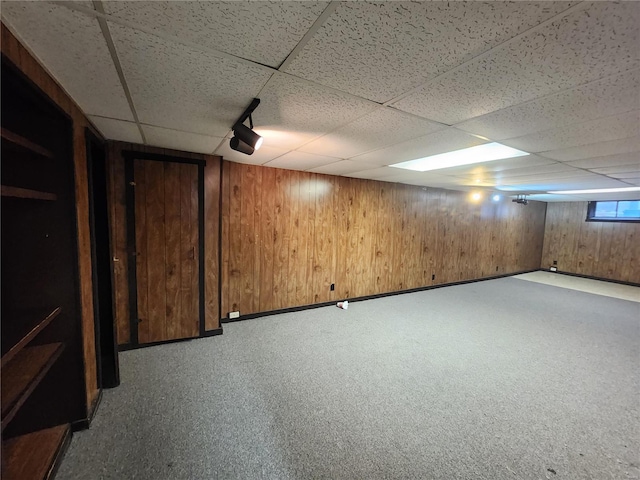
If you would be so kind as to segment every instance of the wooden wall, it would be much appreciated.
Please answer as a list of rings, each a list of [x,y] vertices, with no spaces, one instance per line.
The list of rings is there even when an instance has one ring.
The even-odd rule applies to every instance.
[[[539,268],[545,221],[545,203],[531,202],[526,207],[507,200],[497,203],[471,204],[466,193],[239,164],[224,161],[223,165],[222,188],[222,314],[225,318],[230,311],[240,311],[241,315],[325,302],[535,269]],[[329,289],[334,282],[335,292]]]
[[[80,109],[28,51],[24,48],[3,23],[1,29],[1,52],[6,57],[73,120],[73,157],[75,172],[75,189],[78,232],[78,248],[82,321],[82,332],[87,405],[91,408],[98,396],[94,322],[89,217],[88,178],[85,138],[85,128],[92,126]],[[97,136],[102,137],[94,130]]]
[[[126,206],[126,192],[124,159],[121,152],[125,150],[179,157],[207,161],[204,171],[205,197],[204,209],[205,221],[205,331],[211,331],[220,328],[219,304],[219,247],[220,189],[220,157],[191,153],[119,142],[109,142],[108,147],[110,220],[111,228],[111,247],[113,251],[113,273],[115,312],[118,344],[122,345],[130,343],[129,287],[128,276],[129,256],[127,252]]]
[[[565,202],[561,203],[548,203],[547,216],[541,267],[548,269],[556,259],[559,271],[627,282],[640,283],[640,223],[604,222],[585,222],[588,202]]]

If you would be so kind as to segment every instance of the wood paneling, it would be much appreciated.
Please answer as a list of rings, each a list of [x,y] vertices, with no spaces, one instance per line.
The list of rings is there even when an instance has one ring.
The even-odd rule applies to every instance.
[[[126,212],[126,188],[123,150],[164,155],[169,161],[172,156],[205,161],[204,178],[204,282],[205,332],[220,328],[219,273],[219,253],[221,212],[220,191],[221,161],[219,157],[144,146],[119,142],[109,142],[108,155],[110,220],[112,227],[113,272],[116,324],[119,345],[128,344],[130,335],[127,235]],[[197,275],[192,275],[191,264],[196,265],[200,261],[198,248],[176,249],[178,243],[184,243],[189,239],[191,245],[198,245],[197,230],[198,219],[196,214],[198,205],[197,186],[197,167],[187,164],[169,163],[168,175],[174,180],[165,183],[165,170],[150,173],[157,177],[162,175],[162,192],[151,191],[152,200],[145,192],[145,204],[154,215],[175,219],[169,225],[172,240],[162,248],[156,235],[149,235],[147,239],[156,239],[142,244],[137,237],[138,248],[152,248],[164,252],[167,268],[163,275],[148,284],[167,293],[167,285],[175,297],[175,290],[170,286],[177,282],[184,286],[173,300],[163,307],[166,316],[173,317],[183,310],[194,311],[197,319],[198,299]],[[181,338],[193,335],[193,326],[170,321],[165,323],[162,331],[147,331],[150,327],[142,322],[139,327],[140,341],[156,341],[148,338],[164,338],[170,334],[174,338]],[[136,237],[147,223],[148,211],[143,215],[136,211]],[[150,306],[145,306],[145,293],[138,291],[139,316],[148,315]],[[146,175],[136,179],[136,198],[147,189],[148,179]],[[178,200],[165,204],[166,195],[175,196]],[[148,270],[138,264],[137,272],[139,276]],[[228,213],[222,210],[222,222],[228,221]],[[222,276],[228,275],[227,265],[223,265]],[[189,265],[177,260],[189,258]],[[154,178],[154,183],[158,189],[159,179]],[[188,281],[193,282],[189,287],[185,286]],[[142,203],[136,200],[136,208]],[[162,206],[162,212],[154,211]],[[225,208],[230,204],[223,201]],[[160,308],[154,304],[153,309]]]
[[[222,253],[223,257],[222,310],[225,317],[229,311],[239,311],[242,315],[456,281],[473,279],[539,268],[545,221],[545,203],[535,202],[523,207],[506,200],[497,204],[472,204],[465,193],[357,179],[223,162],[222,197]],[[335,282],[335,292],[329,289]]]
[[[606,222],[585,222],[588,202],[548,203],[541,268],[548,269],[556,260],[559,271],[640,284],[640,223]]]
[[[87,405],[91,408],[98,396],[92,283],[92,271],[90,241],[87,159],[84,132],[91,125],[80,109],[55,81],[17,40],[2,23],[1,28],[1,46],[3,54],[72,119],[73,125],[73,158],[75,174],[75,188],[78,242],[78,252],[82,334],[83,342],[84,370]]]

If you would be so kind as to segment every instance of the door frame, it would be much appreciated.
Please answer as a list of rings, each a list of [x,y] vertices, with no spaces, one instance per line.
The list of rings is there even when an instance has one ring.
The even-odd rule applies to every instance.
[[[88,187],[89,199],[89,215],[91,246],[93,302],[97,368],[97,376],[98,388],[116,388],[120,383],[118,351],[115,318],[115,304],[112,271],[110,267],[111,247],[111,227],[109,215],[107,157],[107,149],[105,143],[87,127],[85,133],[85,144],[87,160]],[[100,237],[97,232],[99,224],[102,231],[106,230],[110,233],[104,238]],[[99,157],[95,159],[94,154],[95,150],[99,150]],[[103,193],[102,198],[98,197],[99,193]]]
[[[193,164],[198,166],[198,246],[199,256],[198,265],[199,271],[198,275],[199,321],[199,338],[205,336],[205,262],[204,233],[205,229],[204,222],[204,169],[206,164],[205,160],[200,160],[178,156],[123,150],[122,155],[125,161],[126,215],[127,246],[128,262],[129,321],[130,329],[130,341],[127,349],[144,347],[189,340],[197,337],[191,337],[139,344],[138,327],[139,323],[138,314],[137,283],[137,263],[135,259],[137,250],[135,228],[135,203],[134,160]]]

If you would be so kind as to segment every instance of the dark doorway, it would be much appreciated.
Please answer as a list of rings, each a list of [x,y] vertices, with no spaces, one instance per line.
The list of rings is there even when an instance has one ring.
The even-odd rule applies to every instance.
[[[112,282],[110,255],[110,234],[108,214],[106,155],[104,144],[93,134],[88,129],[85,136],[86,140],[89,193],[94,305],[98,388],[113,388],[120,384],[118,356],[113,309]]]

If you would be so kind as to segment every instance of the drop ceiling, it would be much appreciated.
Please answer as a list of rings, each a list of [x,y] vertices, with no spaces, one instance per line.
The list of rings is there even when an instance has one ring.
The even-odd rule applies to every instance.
[[[215,153],[230,161],[361,178],[461,190],[482,189],[547,201],[640,198],[640,192],[574,196],[552,195],[546,191],[640,186],[640,2],[492,1],[408,2],[238,1],[137,1],[1,2],[2,21],[60,83],[106,138],[203,153]],[[390,164],[487,143],[493,140],[529,152],[529,156],[420,173],[391,168]],[[255,96],[262,100],[253,117],[256,131],[264,136],[264,147],[249,157],[228,148],[232,125]]]

